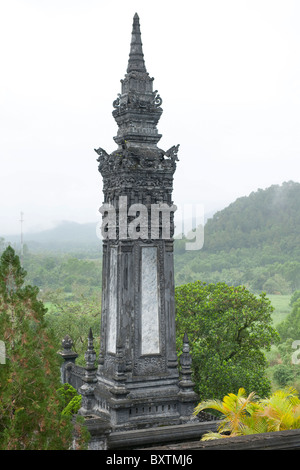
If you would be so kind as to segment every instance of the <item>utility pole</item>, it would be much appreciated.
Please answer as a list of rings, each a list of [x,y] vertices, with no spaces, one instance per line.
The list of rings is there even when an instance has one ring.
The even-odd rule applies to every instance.
[[[20,257],[21,261],[21,266],[23,266],[23,257],[24,253],[23,246],[23,226],[24,218],[23,220],[24,213],[22,212],[20,213],[21,217],[20,221],[21,225],[21,253]]]

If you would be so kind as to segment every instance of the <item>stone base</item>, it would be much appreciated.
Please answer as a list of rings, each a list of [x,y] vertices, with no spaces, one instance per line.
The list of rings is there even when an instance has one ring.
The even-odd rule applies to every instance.
[[[149,376],[146,381],[139,380],[134,383],[118,384],[112,381],[103,380],[99,379],[95,387],[93,404],[90,408],[90,413],[110,423],[112,431],[133,430],[160,426],[179,425],[185,422],[189,422],[193,416],[193,412],[198,400],[197,396],[194,392],[182,390],[178,384],[178,378],[165,378],[149,380]]]

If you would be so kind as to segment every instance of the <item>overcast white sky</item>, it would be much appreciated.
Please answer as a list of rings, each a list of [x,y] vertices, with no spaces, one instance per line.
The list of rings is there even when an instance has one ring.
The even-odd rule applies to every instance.
[[[20,231],[20,211],[24,212],[24,231],[47,228],[61,220],[96,223],[99,219],[98,209],[102,203],[102,181],[97,169],[96,155],[93,149],[100,146],[111,152],[117,147],[112,138],[117,134],[117,126],[112,116],[112,102],[120,91],[120,80],[126,73],[134,12],[139,13],[146,66],[149,74],[155,78],[154,85],[162,97],[164,112],[158,126],[163,137],[158,145],[165,150],[175,144],[180,144],[179,162],[175,176],[174,202],[178,204],[193,203],[204,204],[205,211],[224,207],[239,197],[268,186],[290,180],[300,182],[300,0],[282,0],[109,0],[0,0],[0,163],[0,236]]]

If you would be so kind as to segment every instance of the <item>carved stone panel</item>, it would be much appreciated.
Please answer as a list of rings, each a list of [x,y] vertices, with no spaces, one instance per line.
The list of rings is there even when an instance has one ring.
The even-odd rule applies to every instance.
[[[111,247],[110,252],[110,268],[109,291],[109,298],[108,321],[107,351],[111,353],[116,353],[116,343],[117,321],[117,274],[118,270],[117,261],[117,247]]]
[[[155,246],[142,247],[141,272],[141,351],[142,355],[158,354],[160,351],[159,316],[159,298],[157,272],[157,247]]]

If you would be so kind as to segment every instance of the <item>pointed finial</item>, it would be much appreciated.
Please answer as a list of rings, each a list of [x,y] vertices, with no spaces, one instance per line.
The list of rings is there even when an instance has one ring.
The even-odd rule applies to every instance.
[[[131,39],[130,51],[128,64],[127,73],[133,71],[146,72],[146,69],[144,60],[144,56],[142,46],[141,35],[140,28],[139,17],[137,13],[135,13],[133,20],[132,34]]]
[[[186,331],[184,334],[183,343],[182,354],[180,357],[180,362],[182,366],[191,366],[192,360],[190,352],[189,341],[188,336]]]
[[[92,341],[93,340],[93,336],[92,329],[90,326],[88,337],[90,341],[91,340]]]
[[[180,387],[187,392],[191,392],[193,389],[194,384],[191,379],[192,373],[192,357],[190,352],[189,341],[188,336],[186,331],[184,334],[183,342],[183,346],[182,353],[180,357],[181,372],[181,376]]]
[[[88,346],[85,355],[85,359],[87,364],[87,368],[89,368],[94,365],[94,363],[96,359],[96,354],[94,348],[93,341],[93,337],[92,328],[89,329],[88,338]]]

